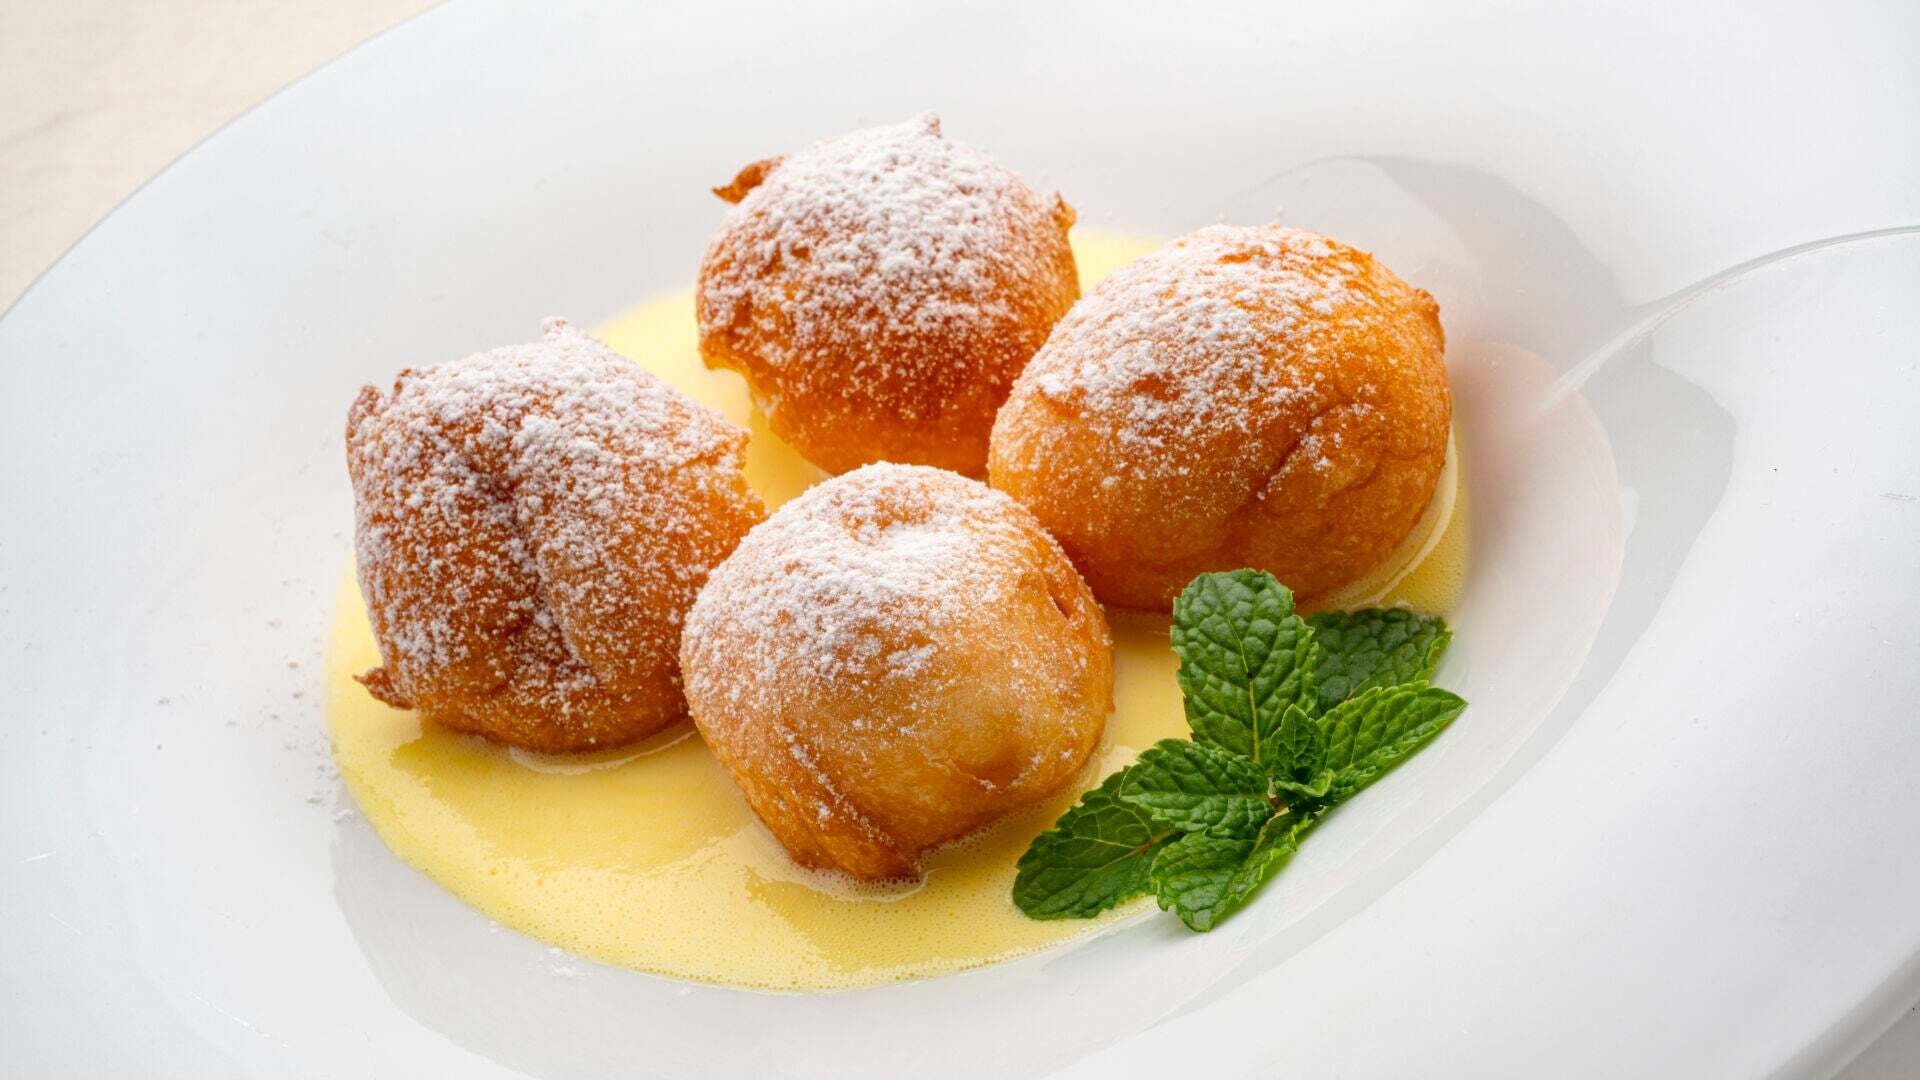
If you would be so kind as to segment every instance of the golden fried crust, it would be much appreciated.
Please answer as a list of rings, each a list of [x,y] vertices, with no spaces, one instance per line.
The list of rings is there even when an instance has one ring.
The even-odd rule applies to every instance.
[[[911,875],[920,853],[1050,794],[1074,778],[1096,745],[1112,706],[1112,641],[1103,613],[1061,550],[1027,511],[979,483],[931,467],[870,465],[818,486],[779,510],[715,570],[688,618],[681,654],[692,716],[711,750],[737,782],[755,812],[798,862],[873,880]]]
[[[989,465],[992,484],[1027,506],[1058,538],[1103,602],[1129,608],[1164,611],[1192,576],[1246,566],[1268,570],[1307,602],[1361,577],[1393,552],[1420,518],[1444,463],[1451,408],[1438,307],[1427,293],[1410,287],[1364,252],[1299,229],[1213,226],[1180,239],[1110,275],[1062,321],[1017,382],[994,427]]]
[[[697,296],[701,351],[707,366],[741,372],[775,432],[817,465],[835,473],[878,460],[934,465],[977,477],[984,474],[988,433],[1015,377],[1080,293],[1067,235],[1075,215],[1059,196],[1042,197],[984,154],[941,137],[937,119],[928,114],[905,123],[851,133],[780,158],[753,163],[715,194],[735,204],[702,259]]]
[[[358,574],[384,664],[360,677],[374,697],[446,726],[546,752],[613,746],[648,735],[685,717],[676,653],[681,623],[707,573],[765,513],[740,471],[747,435],[564,322],[552,319],[542,342],[488,352],[423,371],[403,371],[388,394],[363,387],[350,412],[347,428],[348,465],[356,496]]]

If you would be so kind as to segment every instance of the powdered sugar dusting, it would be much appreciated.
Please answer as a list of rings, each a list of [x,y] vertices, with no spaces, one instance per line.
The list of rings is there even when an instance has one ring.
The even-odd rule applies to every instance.
[[[1201,229],[1113,272],[1057,326],[1053,341],[1034,357],[1023,380],[1042,396],[1094,419],[1137,460],[1177,464],[1170,452],[1180,436],[1202,427],[1234,437],[1252,437],[1272,406],[1317,388],[1312,322],[1357,302],[1344,263],[1327,260],[1334,249],[1318,234],[1287,228],[1248,229],[1221,225]]]
[[[1063,239],[1071,214],[1057,196],[1043,198],[982,152],[942,137],[937,117],[926,115],[829,139],[780,159],[729,213],[703,264],[700,317],[703,335],[733,334],[756,361],[801,384],[800,390],[857,398],[900,388],[890,401],[909,420],[982,378],[997,385],[999,397],[1075,289]],[[997,361],[1013,338],[1029,337],[1005,371]],[[763,406],[776,414],[781,402],[760,388]]]
[[[1163,610],[1187,579],[1206,570],[1252,565],[1274,572],[1304,596],[1341,583],[1390,552],[1428,497],[1444,453],[1449,404],[1437,305],[1364,252],[1300,229],[1218,226],[1198,230],[1109,275],[1066,316],[1024,371],[996,420],[989,459],[994,483],[1027,503],[1075,558],[1103,601]]]
[[[874,463],[814,487],[755,528],[714,572],[689,614],[682,643],[688,699],[702,736],[788,850],[808,866],[834,865],[867,878],[907,874],[917,853],[1055,789],[1090,754],[1111,703],[1111,639],[1097,606],[1060,549],[1025,508],[976,481],[924,466]]]
[[[356,546],[360,578],[388,666],[372,685],[400,703],[505,694],[536,708],[608,707],[676,664],[677,625],[711,566],[731,547],[730,520],[742,531],[761,511],[737,472],[747,435],[568,323],[554,318],[539,342],[496,349],[426,370],[402,372],[388,395],[365,388],[349,418],[348,447],[357,505]]]
[[[700,596],[686,627],[687,650],[731,650],[727,666],[779,672],[780,678],[755,682],[772,690],[831,686],[844,680],[913,680],[927,671],[944,628],[962,614],[990,608],[1023,579],[1017,569],[1033,540],[1008,517],[1026,513],[1004,495],[946,472],[916,466],[877,463],[806,492],[750,533]],[[736,680],[716,689],[737,701],[748,683]],[[778,711],[777,702],[756,705]]]

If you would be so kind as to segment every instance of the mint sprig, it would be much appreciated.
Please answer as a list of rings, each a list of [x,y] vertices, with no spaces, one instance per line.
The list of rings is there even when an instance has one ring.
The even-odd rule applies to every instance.
[[[1440,657],[1452,638],[1442,621],[1404,609],[1374,609],[1323,613],[1308,616],[1307,623],[1312,631],[1318,712],[1323,712],[1372,688],[1429,680]]]
[[[1099,787],[1090,791],[1049,830],[1037,837],[1020,859],[1012,897],[1023,912],[1036,919],[1088,918],[1150,890],[1150,868],[1159,847],[1176,832],[1172,827],[1155,824],[1148,812],[1118,801],[1117,794],[1131,767],[1108,776]]]
[[[1252,837],[1273,814],[1268,798],[1270,782],[1257,764],[1242,756],[1186,740],[1167,739],[1142,753],[1136,764],[1125,771],[1116,796],[1121,802],[1146,812],[1155,823],[1183,833],[1203,833],[1216,837]]]
[[[1312,633],[1305,621],[1295,614],[1291,592],[1268,574],[1245,570],[1200,575],[1175,599],[1171,643],[1181,662],[1176,677],[1183,693],[1186,716],[1196,740],[1264,763],[1276,754],[1275,742],[1289,706],[1314,702]]]
[[[1453,693],[1417,682],[1389,688],[1376,687],[1335,707],[1322,719],[1327,735],[1326,766],[1334,773],[1326,799],[1336,803],[1351,797],[1397,763],[1409,757],[1463,711],[1467,703]]]
[[[1236,890],[1233,884],[1256,844],[1253,838],[1224,838],[1192,833],[1168,844],[1155,858],[1150,879],[1162,910],[1172,910],[1190,928],[1200,931],[1208,930],[1243,901],[1246,890]]]
[[[1171,637],[1192,740],[1164,739],[1088,793],[1021,856],[1012,897],[1032,918],[1087,918],[1149,891],[1192,930],[1207,931],[1247,902],[1291,857],[1323,816],[1427,744],[1466,708],[1459,696],[1426,684],[1451,638],[1443,622],[1402,610],[1384,608],[1298,617],[1290,591],[1263,571],[1202,574],[1176,599]]]

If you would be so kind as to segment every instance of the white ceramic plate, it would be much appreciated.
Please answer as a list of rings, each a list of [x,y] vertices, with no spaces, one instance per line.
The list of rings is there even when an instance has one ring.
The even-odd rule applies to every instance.
[[[1202,1061],[1211,1075],[1450,1076],[1825,1075],[1920,995],[1920,374],[1919,10],[1910,5],[1533,13],[1494,6],[1213,5],[1176,14],[1108,3],[533,10],[472,2],[429,13],[258,108],[168,170],[85,240],[0,322],[0,987],[0,1075],[476,1076],[1157,1074]],[[588,323],[688,279],[719,209],[705,190],[743,162],[839,130],[928,108],[1037,183],[1066,191],[1088,225],[1170,235],[1211,221],[1283,218],[1368,247],[1442,301],[1475,508],[1475,569],[1442,680],[1474,703],[1445,739],[1333,819],[1258,903],[1214,935],[1190,937],[1157,920],[998,968],[900,987],[812,997],[744,994],[576,963],[491,925],[393,858],[352,810],[329,769],[318,699],[320,647],[351,513],[339,436],[358,384],[531,334],[550,312]]]

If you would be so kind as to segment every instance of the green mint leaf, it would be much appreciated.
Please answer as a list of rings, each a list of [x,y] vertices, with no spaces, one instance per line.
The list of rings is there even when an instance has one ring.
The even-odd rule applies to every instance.
[[[1185,835],[1164,846],[1156,857],[1150,874],[1160,908],[1174,911],[1191,931],[1207,932],[1245,904],[1297,851],[1301,838],[1318,821],[1318,813],[1275,815],[1254,838],[1223,838],[1197,833]]]
[[[1167,844],[1155,858],[1151,875],[1159,906],[1164,910],[1173,910],[1189,929],[1203,932],[1211,929],[1237,905],[1232,899],[1231,883],[1256,844],[1251,837],[1223,838],[1193,832]]]
[[[1299,703],[1294,703],[1286,708],[1272,742],[1273,750],[1264,763],[1276,783],[1297,785],[1312,783],[1315,777],[1325,771],[1326,739],[1324,730]]]
[[[1331,788],[1335,774],[1330,770],[1323,769],[1309,781],[1276,780],[1274,787],[1290,805],[1308,806],[1324,800]]]
[[[1407,609],[1374,609],[1345,612],[1328,612],[1311,615],[1306,621],[1312,632],[1314,647],[1314,673],[1317,713],[1323,714],[1342,702],[1371,689],[1430,679],[1440,656],[1452,638],[1443,621],[1417,614]]]
[[[1186,833],[1205,833],[1218,837],[1252,837],[1274,812],[1268,799],[1269,779],[1256,763],[1231,752],[1183,740],[1166,739],[1142,753],[1137,763],[1128,769],[1117,796],[1121,802],[1146,812],[1157,824]]]
[[[1198,575],[1175,600],[1170,642],[1181,661],[1176,675],[1184,696],[1186,717],[1197,741],[1263,762],[1274,756],[1274,742],[1289,705],[1316,702],[1312,669],[1312,630],[1294,613],[1291,592],[1267,573],[1249,570]]]
[[[1417,750],[1464,710],[1466,702],[1451,692],[1416,683],[1388,688],[1376,687],[1338,705],[1321,719],[1327,734],[1326,766],[1335,774],[1327,797],[1330,804],[1346,800]]]
[[[1024,913],[1035,919],[1088,918],[1152,889],[1149,873],[1157,850],[1173,833],[1172,828],[1154,823],[1145,811],[1118,801],[1117,795],[1132,766],[1108,776],[1100,786],[1090,791],[1049,830],[1037,836],[1019,860],[1011,898]]]
[[[1247,856],[1229,879],[1224,899],[1225,913],[1238,908],[1246,902],[1292,858],[1305,834],[1318,822],[1320,810],[1304,813],[1287,813],[1274,816],[1261,831]]]
[[[1451,637],[1443,622],[1403,610],[1370,610],[1299,617],[1288,589],[1263,571],[1200,574],[1176,599],[1171,637],[1192,740],[1164,739],[1086,795],[1020,857],[1012,899],[1030,918],[1088,918],[1147,891],[1193,931],[1208,931],[1251,899],[1290,859],[1327,810],[1352,796],[1425,745],[1465,709],[1458,695],[1426,685]]]

